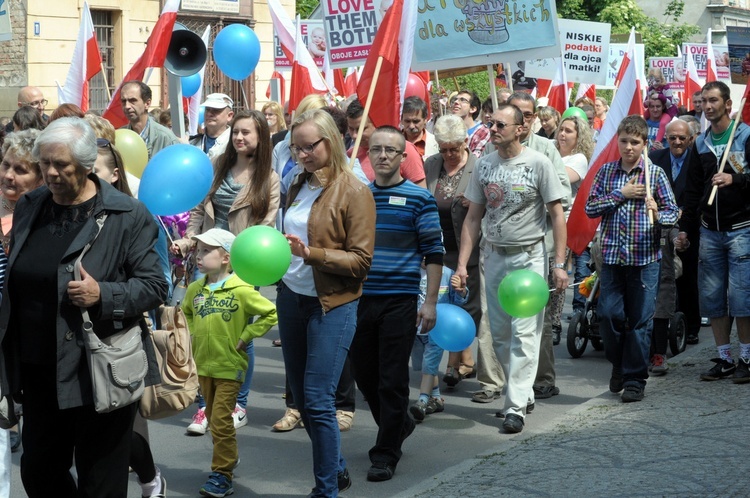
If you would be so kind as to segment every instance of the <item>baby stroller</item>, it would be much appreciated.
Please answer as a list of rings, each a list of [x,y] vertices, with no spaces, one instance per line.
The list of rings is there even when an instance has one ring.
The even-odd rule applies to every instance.
[[[589,341],[590,341],[594,350],[599,351],[603,350],[603,345],[599,330],[599,319],[596,309],[600,286],[598,275],[602,266],[602,257],[601,248],[597,237],[592,245],[590,266],[593,265],[595,271],[580,284],[580,288],[582,295],[588,293],[584,309],[573,314],[568,325],[566,345],[571,358],[579,358],[585,351]],[[668,337],[670,349],[674,356],[685,350],[687,330],[686,319],[682,312],[674,311],[676,304],[674,290],[671,290],[671,299],[675,304],[670,311]],[[674,258],[675,265],[680,269],[676,270],[681,273],[681,265],[678,258]],[[662,294],[662,286],[658,294]],[[657,308],[657,314],[661,311]]]

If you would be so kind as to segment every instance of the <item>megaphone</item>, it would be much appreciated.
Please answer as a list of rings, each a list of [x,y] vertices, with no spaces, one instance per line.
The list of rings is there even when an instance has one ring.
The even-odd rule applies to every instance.
[[[169,46],[164,64],[164,68],[171,73],[180,77],[192,75],[196,73],[204,66],[207,59],[207,48],[200,36],[186,28],[185,26],[179,23],[175,23]]]

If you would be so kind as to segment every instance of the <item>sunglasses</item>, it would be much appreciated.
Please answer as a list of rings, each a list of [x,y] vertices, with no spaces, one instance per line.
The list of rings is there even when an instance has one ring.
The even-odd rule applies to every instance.
[[[669,137],[668,135],[668,140],[671,141],[679,140],[680,141],[685,141],[689,138],[687,136],[677,135],[670,135]]]
[[[500,131],[508,126],[520,126],[523,124],[517,123],[507,123],[500,121],[496,121],[490,120],[485,123],[485,126],[490,129],[491,129],[496,126]]]

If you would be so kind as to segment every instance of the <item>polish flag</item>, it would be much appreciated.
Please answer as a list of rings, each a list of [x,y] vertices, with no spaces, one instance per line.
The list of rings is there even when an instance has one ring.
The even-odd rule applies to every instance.
[[[555,76],[552,82],[548,97],[548,106],[552,107],[562,114],[569,107],[569,97],[567,77],[564,65],[562,58],[555,58],[556,66]]]
[[[388,9],[378,30],[372,45],[357,88],[357,95],[364,106],[371,86],[376,85],[372,101],[377,104],[369,109],[369,118],[377,126],[387,125],[398,126],[412,59],[414,39],[416,35],[417,2],[413,0],[394,0],[392,6]],[[378,80],[374,81],[375,69],[379,58],[383,58]]]
[[[184,106],[184,108],[188,114],[189,120],[188,136],[196,135],[198,130],[200,110],[200,105],[203,99],[203,89],[205,69],[205,63],[198,73],[201,79],[201,83],[197,92],[192,96],[186,99],[188,104]],[[207,48],[210,38],[210,31],[211,27],[209,24],[205,29],[201,37],[202,41],[206,44]]]
[[[592,219],[587,216],[584,210],[595,176],[603,164],[618,160],[620,156],[617,141],[617,128],[622,119],[629,115],[635,114],[640,115],[642,110],[641,101],[640,83],[637,78],[635,64],[635,32],[632,28],[630,35],[627,52],[623,60],[618,77],[619,85],[597,142],[588,171],[580,186],[567,223],[568,236],[567,241],[568,245],[574,253],[580,255],[593,238],[600,221],[600,218]]]
[[[703,85],[698,75],[693,56],[691,54],[687,54],[687,69],[684,89],[685,98],[689,109],[692,108],[693,95],[697,92],[701,90]]]
[[[548,97],[552,83],[552,80],[539,78],[537,81],[537,85],[536,89],[538,98],[544,97]]]
[[[269,100],[271,97],[271,82],[275,79],[279,81],[280,93],[280,101],[279,103],[283,105],[285,101],[286,92],[285,83],[286,85],[285,79],[281,73],[277,71],[274,71],[271,76],[268,87],[266,91],[266,96]]]
[[[88,4],[84,2],[78,36],[74,50],[72,61],[66,79],[64,89],[58,89],[58,97],[59,103],[70,103],[79,106],[85,113],[89,107],[89,80],[101,71],[102,60]]]
[[[122,83],[133,80],[142,81],[147,67],[155,68],[162,67],[167,53],[179,7],[180,0],[166,0],[163,10],[153,29],[147,41],[145,51],[132,67],[114,93],[110,102],[103,115],[105,119],[109,120],[115,128],[119,128],[129,123],[120,105],[120,92]]]
[[[718,80],[717,75],[716,68],[715,55],[713,50],[712,39],[712,31],[710,27],[707,32],[707,62],[706,83]]]
[[[295,51],[293,59],[291,77],[291,87],[289,101],[289,108],[290,112],[295,110],[303,98],[311,94],[323,94],[327,93],[327,87],[311,55],[302,39],[301,27],[301,23],[297,22],[295,42]]]
[[[353,95],[357,93],[357,87],[359,80],[359,69],[356,67],[348,67],[344,80],[344,93],[347,97]]]
[[[575,99],[577,101],[582,98],[587,98],[594,102],[596,98],[596,89],[595,85],[591,84],[585,84],[581,83],[579,85]]]

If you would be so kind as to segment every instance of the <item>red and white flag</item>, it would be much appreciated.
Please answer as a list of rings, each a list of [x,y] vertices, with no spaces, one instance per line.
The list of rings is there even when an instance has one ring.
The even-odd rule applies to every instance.
[[[596,145],[587,173],[580,186],[567,223],[568,236],[567,241],[568,245],[575,254],[581,254],[593,238],[600,221],[600,218],[592,219],[587,216],[584,210],[594,178],[603,164],[614,161],[620,158],[617,140],[617,129],[622,119],[629,115],[642,115],[640,84],[636,76],[635,57],[635,33],[633,28],[630,35],[627,52],[623,59],[618,79],[620,83],[616,92]]]
[[[346,97],[353,95],[357,93],[357,89],[359,78],[360,68],[354,67],[348,67],[344,80],[344,93]]]
[[[274,71],[271,76],[266,92],[266,96],[269,100],[271,97],[271,83],[275,80],[279,80],[279,92],[280,94],[279,99],[280,99],[279,103],[282,105],[284,104],[286,97],[286,90],[285,86],[286,82],[284,77],[279,71]]]
[[[79,106],[85,113],[89,107],[89,80],[101,71],[102,60],[88,4],[84,1],[78,37],[63,90],[58,87],[58,97],[59,103],[70,103]]]
[[[687,54],[687,67],[685,83],[685,89],[684,91],[688,106],[688,108],[692,108],[693,99],[693,95],[701,90],[703,85],[700,78],[699,78],[697,69],[695,65],[694,59],[691,54]]]
[[[188,114],[189,120],[188,136],[196,135],[198,130],[200,110],[200,105],[203,98],[203,88],[205,69],[205,63],[198,73],[201,81],[198,91],[192,96],[186,99],[188,104],[184,108]],[[210,39],[210,34],[211,26],[207,25],[201,37],[202,41],[208,46]]]
[[[717,76],[715,56],[713,49],[712,40],[712,31],[710,27],[707,32],[707,55],[706,78],[706,83],[718,80]]]
[[[596,88],[594,84],[585,84],[581,83],[579,85],[575,99],[577,101],[582,98],[587,98],[594,102],[596,98]]]
[[[128,72],[114,93],[110,102],[103,115],[116,128],[126,125],[128,121],[122,110],[120,103],[120,92],[122,83],[134,80],[142,81],[147,68],[162,67],[167,53],[178,11],[180,0],[166,0],[163,10],[153,29],[147,41],[145,51]]]
[[[548,106],[552,107],[562,114],[569,107],[569,97],[567,77],[564,64],[562,57],[554,59],[557,65],[555,75],[551,85],[548,97]]]
[[[291,77],[291,87],[289,101],[289,108],[290,112],[295,110],[303,98],[313,93],[323,94],[327,93],[327,86],[311,55],[302,39],[301,24],[298,19],[295,40],[295,51],[293,59]]]
[[[416,35],[417,2],[413,0],[394,0],[392,6],[388,9],[378,30],[372,45],[357,88],[357,95],[364,106],[371,86],[376,85],[372,101],[378,104],[370,107],[369,119],[377,126],[387,125],[398,126],[412,59],[414,39]],[[383,59],[378,79],[374,80],[375,71],[379,57]]]
[[[552,80],[539,78],[537,80],[537,84],[536,88],[537,92],[537,98],[548,97],[552,84]]]

